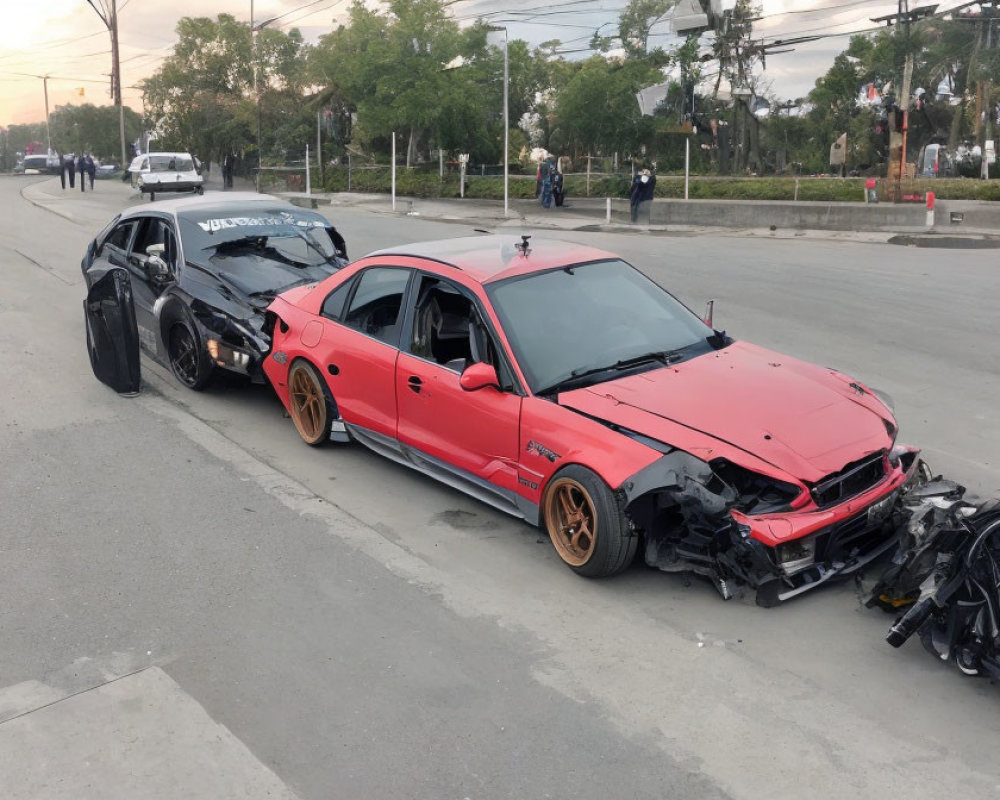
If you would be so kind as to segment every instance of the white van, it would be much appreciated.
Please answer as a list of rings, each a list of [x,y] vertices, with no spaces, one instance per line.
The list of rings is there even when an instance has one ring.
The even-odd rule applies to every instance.
[[[199,194],[203,194],[203,180],[200,163],[189,153],[154,152],[137,156],[129,166],[133,186],[150,195],[150,200],[154,200],[156,192],[177,192],[188,191]]]

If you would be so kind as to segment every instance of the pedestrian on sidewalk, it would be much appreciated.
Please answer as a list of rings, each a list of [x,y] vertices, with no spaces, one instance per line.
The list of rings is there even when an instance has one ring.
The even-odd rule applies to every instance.
[[[73,154],[69,154],[61,157],[61,176],[62,188],[66,189],[67,176],[70,189],[75,188],[75,167]]]
[[[89,152],[86,156],[86,171],[89,178],[91,191],[93,191],[96,174],[96,164],[91,154]]]
[[[647,225],[649,220],[650,205],[654,195],[655,177],[647,168],[636,174],[630,188],[630,222],[637,222],[641,210],[647,215]]]
[[[541,187],[541,195],[540,200],[543,207],[547,209],[551,207],[553,194],[553,179],[556,172],[555,164],[553,159],[550,155],[546,160],[542,162],[540,169],[542,182]]]
[[[87,166],[85,156],[82,152],[77,159],[76,164],[76,171],[79,177],[79,181],[81,185],[81,192],[85,192]]]
[[[552,177],[552,192],[556,207],[562,207],[564,202],[565,195],[564,186],[564,176],[562,170],[562,157],[556,163],[554,169],[554,173]]]
[[[236,158],[234,153],[228,152],[224,158],[222,169],[223,173],[224,189],[229,189],[233,188],[233,181]]]

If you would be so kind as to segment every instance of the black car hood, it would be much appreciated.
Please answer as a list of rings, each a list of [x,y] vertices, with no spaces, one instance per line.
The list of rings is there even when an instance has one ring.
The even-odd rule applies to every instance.
[[[295,284],[323,280],[339,268],[338,264],[326,264],[318,266],[300,267],[264,256],[242,253],[238,255],[215,255],[208,259],[205,265],[209,272],[215,274],[228,285],[247,297],[268,295],[272,296]]]

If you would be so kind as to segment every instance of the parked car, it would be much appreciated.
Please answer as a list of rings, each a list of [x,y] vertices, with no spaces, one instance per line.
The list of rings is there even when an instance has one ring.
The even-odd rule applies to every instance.
[[[27,155],[20,164],[16,166],[14,171],[29,175],[46,174],[58,174],[59,170],[58,156],[38,155]]]
[[[612,253],[571,243],[488,236],[409,245],[370,254],[318,284],[297,287],[281,294],[267,310],[273,345],[263,367],[303,441],[311,445],[352,440],[547,530],[557,555],[572,569],[585,576],[607,576],[623,571],[639,550],[648,564],[667,571],[691,571],[708,576],[726,599],[742,585],[752,586],[761,605],[774,605],[836,577],[850,574],[895,544],[894,516],[905,488],[920,477],[918,450],[896,444],[897,425],[887,400],[854,378],[734,339],[710,326],[658,285]]]
[[[347,262],[345,241],[326,218],[263,194],[232,193],[224,195],[177,199],[134,207],[115,217],[89,244],[81,265],[89,292],[86,303],[88,346],[97,376],[121,392],[138,391],[139,345],[170,368],[180,382],[193,389],[203,389],[217,369],[228,370],[262,382],[261,360],[270,343],[264,324],[264,311],[280,290],[325,279]]]
[[[199,163],[188,153],[174,152],[159,152],[140,155],[133,159],[129,167],[132,178],[132,185],[144,194],[148,193],[152,202],[158,192],[190,192],[203,194],[203,180]]]

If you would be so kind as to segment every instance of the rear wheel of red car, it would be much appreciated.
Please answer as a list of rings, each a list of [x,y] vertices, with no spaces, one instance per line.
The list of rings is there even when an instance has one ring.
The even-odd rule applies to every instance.
[[[289,411],[295,427],[303,441],[312,446],[319,446],[329,439],[332,423],[335,417],[334,404],[328,388],[314,367],[304,360],[297,360],[292,365],[288,374],[289,400]]]
[[[637,548],[638,538],[630,529],[628,521],[612,491],[599,476],[582,466],[570,465],[556,474],[546,490],[543,502],[543,518],[546,529],[557,553],[567,566],[579,574],[588,577],[606,577],[620,572],[631,564]]]

